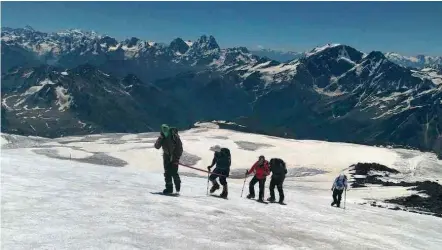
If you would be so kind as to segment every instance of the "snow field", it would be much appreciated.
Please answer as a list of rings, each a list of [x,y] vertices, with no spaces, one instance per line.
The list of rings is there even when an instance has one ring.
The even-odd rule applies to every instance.
[[[2,155],[2,248],[11,249],[175,249],[356,249],[439,249],[442,237],[442,220],[429,216],[356,205],[348,194],[346,210],[330,207],[330,194],[316,190],[301,189],[286,191],[288,206],[273,204],[265,205],[239,197],[242,186],[231,182],[229,200],[206,197],[206,180],[201,178],[182,177],[183,185],[181,197],[172,197],[150,194],[162,189],[164,184],[162,175],[131,168],[112,168],[81,163],[70,166],[65,161],[41,157],[19,149],[13,149]]]
[[[107,134],[59,138],[54,140],[36,137],[25,137],[2,134],[1,168],[2,192],[2,249],[239,249],[439,249],[442,244],[442,220],[437,217],[375,207],[360,204],[392,198],[416,193],[405,188],[372,186],[367,188],[350,189],[347,193],[346,210],[330,206],[332,180],[342,171],[348,173],[348,166],[360,162],[376,162],[401,171],[397,181],[433,180],[442,177],[442,163],[434,154],[402,149],[392,149],[351,144],[303,140],[294,140],[223,130],[209,123],[198,128],[180,132],[186,156],[183,160],[195,163],[194,167],[205,169],[211,162],[214,153],[210,149],[216,145],[230,148],[232,156],[232,172],[249,169],[261,154],[267,158],[280,157],[286,161],[293,176],[287,177],[284,186],[287,206],[261,204],[244,198],[248,193],[248,179],[241,199],[242,179],[229,178],[229,200],[206,196],[207,174],[180,166],[182,184],[181,197],[171,197],[153,194],[164,189],[162,151],[152,148],[158,133],[131,134]],[[94,154],[104,154],[128,163],[122,168],[108,167],[106,162],[79,163]],[[41,150],[53,150],[60,159],[55,159],[49,154],[41,154]],[[270,179],[267,178],[265,193],[267,199]]]

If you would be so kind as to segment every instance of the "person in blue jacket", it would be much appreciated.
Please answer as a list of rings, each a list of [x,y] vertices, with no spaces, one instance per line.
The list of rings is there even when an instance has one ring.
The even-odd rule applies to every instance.
[[[347,179],[346,175],[342,174],[340,174],[335,180],[331,189],[333,192],[333,201],[331,204],[331,206],[337,205],[337,207],[340,207],[342,196],[343,191],[347,189],[348,185],[347,183]]]

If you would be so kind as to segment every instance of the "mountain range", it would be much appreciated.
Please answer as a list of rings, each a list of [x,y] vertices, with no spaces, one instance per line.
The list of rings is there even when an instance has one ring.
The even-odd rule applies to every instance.
[[[303,53],[299,58],[282,62],[250,52],[246,47],[221,49],[213,36],[203,36],[192,42],[177,38],[168,45],[134,38],[121,41],[92,32],[73,30],[54,33],[40,32],[28,27],[17,29],[3,28],[1,33],[2,53],[2,132],[53,137],[78,134],[109,132],[139,132],[156,130],[161,123],[168,123],[187,128],[198,120],[228,120],[246,127],[248,131],[302,139],[314,139],[372,144],[403,145],[436,152],[442,157],[442,70],[438,61],[423,56],[424,64],[419,67],[411,67],[401,62],[395,54],[376,51],[365,53],[346,45],[328,44]]]
[[[414,68],[419,69],[429,68],[442,67],[442,56],[429,56],[425,55],[409,56],[404,56],[397,53],[389,52],[384,53],[385,57],[391,61],[404,67]],[[299,59],[305,56],[306,52],[284,51],[280,50],[266,49],[262,49],[254,50],[250,50],[252,54],[262,57],[266,57],[277,61],[284,62],[290,61],[294,60]]]

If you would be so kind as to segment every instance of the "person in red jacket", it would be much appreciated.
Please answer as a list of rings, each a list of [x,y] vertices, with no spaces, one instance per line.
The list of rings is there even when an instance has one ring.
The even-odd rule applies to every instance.
[[[250,170],[246,171],[246,176],[252,173],[256,173],[255,174],[252,180],[250,181],[249,186],[249,194],[247,198],[251,199],[255,198],[255,194],[254,187],[257,182],[259,182],[259,197],[258,201],[263,202],[266,178],[270,173],[269,163],[268,162],[265,158],[264,156],[260,156],[258,161],[252,166]]]

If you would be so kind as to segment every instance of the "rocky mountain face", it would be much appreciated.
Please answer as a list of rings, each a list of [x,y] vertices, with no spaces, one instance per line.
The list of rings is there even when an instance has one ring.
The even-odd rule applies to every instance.
[[[177,113],[177,107],[183,107],[184,104],[170,96],[162,90],[152,85],[143,83],[133,74],[120,79],[116,78],[104,73],[93,66],[86,64],[66,71],[50,66],[41,66],[30,68],[20,68],[6,74],[2,75],[2,131],[6,131],[20,134],[54,137],[77,134],[109,132],[119,131],[133,132],[152,131],[165,122],[176,124],[186,124],[190,123],[184,111]]]
[[[442,56],[429,56],[425,55],[409,56],[404,56],[397,53],[389,52],[383,54],[387,59],[394,63],[404,67],[418,69],[431,68],[436,69],[442,67]],[[251,50],[251,53],[260,57],[264,57],[281,62],[286,62],[298,59],[305,57],[308,52],[281,51],[269,49],[261,49],[257,50]]]
[[[199,120],[229,120],[246,126],[246,130],[280,136],[372,144],[394,144],[435,151],[442,155],[442,73],[439,67],[409,69],[393,62],[381,52],[376,51],[366,54],[346,45],[330,44],[305,52],[302,58],[282,63],[254,55],[244,47],[221,49],[213,36],[203,36],[193,42],[176,39],[168,45],[159,44],[134,38],[121,41],[94,33],[74,30],[49,34],[26,29],[2,29],[2,131],[54,137],[64,135],[103,132],[136,132],[156,130],[161,123],[169,123],[181,127],[187,127]]]
[[[250,131],[267,133],[275,135],[336,141],[346,141],[370,144],[389,144],[408,145],[419,148],[440,151],[442,120],[442,85],[436,72],[428,70],[418,71],[407,69],[391,62],[380,52],[372,52],[367,55],[348,46],[342,45],[329,45],[309,51],[305,58],[282,64],[274,61],[262,60],[226,69],[209,70],[156,81],[156,85],[174,92],[175,96],[183,95],[183,99],[198,100],[204,92],[203,101],[207,106],[197,102],[189,104],[194,112],[204,113],[207,107],[217,112],[217,118],[231,120],[246,126]],[[216,117],[206,116],[208,120]],[[204,85],[204,91],[198,91]],[[227,92],[229,97],[223,96]]]
[[[206,65],[219,57],[221,50],[213,36],[202,36],[193,43],[185,42],[180,38],[175,39],[169,45],[146,41],[134,37],[122,41],[106,36],[100,35],[94,32],[88,32],[74,29],[55,33],[45,33],[36,31],[29,27],[21,29],[2,28],[2,35],[2,73],[16,66],[37,66],[43,64],[51,65],[63,68],[72,68],[84,64],[90,64],[105,72],[119,77],[123,77],[128,74],[135,74],[142,80],[146,82],[165,77],[172,76],[189,70],[193,70]]]

